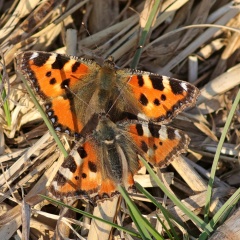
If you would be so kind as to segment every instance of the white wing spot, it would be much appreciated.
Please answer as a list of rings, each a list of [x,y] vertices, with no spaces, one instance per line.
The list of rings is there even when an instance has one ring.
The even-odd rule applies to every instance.
[[[149,79],[149,76],[147,75],[142,75],[144,82],[144,86],[149,87],[147,88],[152,88],[152,83]]]
[[[38,57],[39,55],[39,53],[37,52],[35,52],[31,55],[30,60],[31,60]]]
[[[184,82],[183,82],[179,85],[181,85],[183,89],[187,92],[188,88],[186,83]]]
[[[180,139],[181,139],[181,135],[180,135],[178,130],[175,130],[174,132],[177,138]]]
[[[53,181],[51,184],[55,191],[59,191],[60,190],[60,186],[59,188],[57,181]]]
[[[59,173],[63,175],[65,179],[72,179],[73,175],[73,174],[68,168],[60,167],[59,169]]]
[[[143,130],[144,134],[144,136],[151,137],[152,135],[150,131],[149,130],[148,126],[146,126],[142,125]]]
[[[164,141],[168,139],[167,128],[166,126],[162,125],[160,131],[159,129],[159,133],[160,139],[162,139]]]
[[[74,159],[75,163],[79,166],[83,163],[83,159],[80,157],[79,153],[75,150],[74,149],[71,153],[71,155]]]
[[[138,115],[137,113],[138,120],[149,120],[149,119],[145,114],[139,113]]]
[[[47,64],[53,64],[56,60],[57,54],[56,53],[52,53],[48,59],[46,63]]]
[[[169,77],[163,76],[162,76],[162,82],[164,87],[164,91],[168,91],[172,89],[171,88],[169,82]]]

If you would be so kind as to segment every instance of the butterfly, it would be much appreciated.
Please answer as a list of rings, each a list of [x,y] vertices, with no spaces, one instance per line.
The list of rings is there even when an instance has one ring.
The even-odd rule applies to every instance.
[[[25,76],[36,95],[40,97],[47,115],[56,131],[78,139],[76,146],[65,160],[49,188],[50,193],[58,199],[79,198],[85,198],[93,201],[111,197],[117,193],[117,185],[120,184],[128,188],[133,185],[133,177],[140,165],[138,154],[142,156],[152,164],[156,166],[161,166],[169,164],[173,158],[186,151],[189,141],[187,135],[178,130],[162,125],[167,123],[181,111],[195,104],[199,91],[196,87],[186,82],[164,76],[131,69],[117,69],[112,58],[108,58],[102,66],[91,60],[53,53],[34,51],[21,52],[16,56],[18,72]]]
[[[98,123],[93,132],[79,141],[69,155],[64,161],[53,180],[49,188],[50,195],[58,199],[68,200],[78,199],[82,198],[93,203],[104,199],[113,197],[118,194],[118,185],[121,185],[128,189],[132,190],[134,183],[133,177],[141,167],[141,163],[138,155],[144,157],[148,162],[157,167],[162,167],[168,164],[181,153],[186,152],[190,139],[184,132],[164,125],[159,125],[151,123],[136,121],[122,121],[114,123],[105,115],[101,115],[98,119]]]

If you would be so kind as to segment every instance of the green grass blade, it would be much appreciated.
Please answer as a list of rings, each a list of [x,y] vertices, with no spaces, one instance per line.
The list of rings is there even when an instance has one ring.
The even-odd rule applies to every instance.
[[[219,210],[213,217],[210,221],[209,224],[213,227],[215,227],[218,222],[222,219],[222,217],[226,218],[229,213],[232,209],[238,202],[240,198],[240,187],[223,205]]]
[[[165,194],[172,200],[174,204],[180,208],[193,222],[204,231],[206,231],[208,235],[209,234],[214,230],[208,225],[200,218],[190,211],[177,197],[170,192],[168,190],[160,180],[146,161],[140,156],[139,157],[139,158],[142,162],[153,179]]]
[[[139,191],[143,193],[156,207],[160,209],[163,214],[166,221],[167,221],[173,235],[174,235],[174,239],[178,239],[178,236],[174,228],[170,219],[172,219],[184,228],[186,228],[186,226],[185,226],[180,222],[169,212],[154,198],[151,194],[138,183],[136,181],[135,185]]]
[[[78,209],[68,205],[60,201],[52,199],[52,198],[39,194],[39,196],[40,196],[49,201],[55,204],[59,205],[63,207],[65,207],[71,210],[81,214],[89,218],[91,218],[98,221],[103,222],[110,225],[115,228],[117,228],[117,229],[125,232],[133,236],[140,238],[141,236],[137,233],[125,228],[111,222],[95,216],[91,214]]]
[[[152,239],[152,238],[149,233],[156,239],[164,239],[146,219],[142,217],[141,213],[130,198],[126,190],[120,186],[119,185],[118,189],[121,194],[125,200],[128,206],[131,216],[139,231],[143,239]]]
[[[234,102],[232,107],[227,118],[222,134],[217,147],[216,153],[214,157],[213,164],[211,169],[210,178],[208,184],[205,208],[204,213],[204,221],[208,223],[208,219],[210,204],[212,194],[212,190],[214,181],[214,179],[216,172],[217,166],[221,151],[224,141],[225,138],[231,123],[231,121],[233,117],[240,100],[240,91],[239,91]]]
[[[140,234],[142,239],[147,240],[151,240],[151,237],[149,233],[145,227],[144,226],[144,222],[142,221],[141,220],[136,213],[132,207],[129,207],[129,213],[138,230]]]
[[[151,10],[151,12],[149,16],[146,24],[143,30],[138,44],[138,48],[134,56],[131,66],[133,69],[137,66],[140,59],[141,53],[142,53],[142,49],[145,44],[148,34],[154,21],[160,7],[161,1],[162,0],[155,0]]]
[[[5,115],[6,121],[8,126],[11,126],[11,117],[10,110],[7,98],[6,89],[5,91],[4,85],[2,88],[2,92],[1,96],[3,101],[3,107]],[[3,86],[2,76],[0,74],[0,85],[2,84]]]
[[[229,213],[235,205],[239,202],[240,198],[240,187],[223,205],[219,210],[213,217],[209,222],[208,225],[212,228],[216,227],[217,223],[223,218],[225,218],[227,217]],[[200,235],[199,240],[203,240],[207,239],[208,235],[207,236],[206,232],[204,232]]]
[[[59,148],[64,155],[65,158],[66,156],[67,158],[68,154],[59,138],[54,129],[51,123],[46,115],[44,110],[42,108],[35,96],[35,95],[29,86],[27,82],[23,76],[21,75],[20,75],[23,82],[28,92],[31,97],[34,104],[37,108],[41,115],[51,134],[56,142]]]

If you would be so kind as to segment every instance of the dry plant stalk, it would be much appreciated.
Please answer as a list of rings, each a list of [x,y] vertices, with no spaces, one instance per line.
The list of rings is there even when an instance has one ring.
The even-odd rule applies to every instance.
[[[129,66],[138,47],[141,25],[146,26],[141,16],[149,15],[149,8],[155,1],[89,1],[33,1],[11,1],[0,2],[0,46],[4,59],[4,65],[2,57],[0,68],[9,76],[0,83],[1,95],[4,88],[7,93],[11,122],[11,126],[7,125],[5,107],[0,108],[0,161],[1,165],[0,176],[0,208],[0,239],[9,239],[14,235],[24,239],[31,238],[53,238],[59,217],[55,215],[57,208],[36,194],[46,194],[46,188],[64,159],[49,134],[44,134],[46,130],[40,115],[35,108],[20,79],[14,72],[14,54],[19,51],[32,50],[53,51],[61,53],[71,52],[78,56],[92,58],[101,62],[111,54],[114,58],[118,67]],[[138,68],[144,70],[188,80],[202,89],[196,107],[179,115],[171,125],[184,130],[192,139],[187,156],[176,158],[164,174],[169,189],[200,218],[205,206],[206,190],[211,166],[218,141],[235,97],[239,89],[239,31],[227,28],[239,28],[240,5],[233,5],[230,0],[207,1],[187,0],[181,1],[167,0],[162,2],[160,13],[156,18],[147,42],[144,47]],[[215,180],[210,212],[211,216],[219,209],[240,185],[239,170],[239,155],[240,117],[236,114],[233,120],[222,150]],[[127,237],[123,232],[113,229],[105,224],[100,224],[87,218],[78,221],[62,215],[65,231],[71,233],[71,223],[81,226],[78,236],[93,239],[97,236],[101,239]],[[127,209],[118,205],[117,198],[98,205],[98,209],[78,203],[78,206],[101,217],[105,214],[109,220],[116,221],[124,227],[137,230],[130,217]],[[189,224],[191,220],[162,193],[144,169],[135,177],[135,181],[149,189],[159,202],[164,202],[171,213],[184,223]],[[238,222],[239,208],[229,219],[219,227],[210,239],[238,239],[239,226]],[[144,214],[158,230],[162,230],[155,218],[156,210],[144,195],[134,194],[131,196]],[[198,234],[199,229],[191,224],[193,233]],[[72,35],[66,32],[71,27],[76,32]],[[196,24],[212,24],[212,27],[200,26]],[[22,203],[21,186],[25,195]],[[157,212],[160,218],[165,221],[163,215]],[[226,27],[214,27],[215,23]],[[66,35],[70,39],[66,44]],[[70,48],[65,47],[71,42]],[[64,139],[64,145],[69,146]]]

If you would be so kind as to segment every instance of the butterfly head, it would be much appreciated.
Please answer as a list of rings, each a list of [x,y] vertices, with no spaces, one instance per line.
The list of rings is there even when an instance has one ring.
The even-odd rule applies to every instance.
[[[105,67],[111,69],[115,69],[116,67],[113,56],[110,56],[104,61],[103,68]]]
[[[117,137],[118,136],[116,126],[107,116],[106,113],[105,115],[101,115],[99,119],[99,122],[96,128],[95,133],[96,137],[103,143],[107,145],[114,144],[115,140]]]

